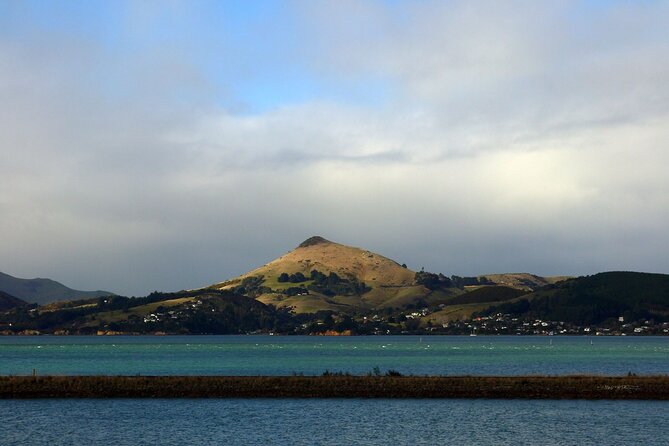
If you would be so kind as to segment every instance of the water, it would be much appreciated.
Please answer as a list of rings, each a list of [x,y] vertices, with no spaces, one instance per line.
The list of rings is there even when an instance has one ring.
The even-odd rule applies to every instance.
[[[607,401],[458,400],[423,400],[225,399],[195,400],[191,399],[75,400],[0,400],[0,445],[180,445],[184,444],[285,445],[480,444],[607,445],[658,444],[669,438],[669,402]],[[596,373],[612,375],[669,373],[669,337],[455,337],[451,336],[315,337],[235,336],[131,337],[0,337],[0,375],[29,374],[34,367],[39,374],[260,375],[321,374],[325,369],[363,374],[378,366],[382,371],[394,369],[406,374],[487,375]]]
[[[375,445],[398,444],[429,445],[442,444],[483,445],[648,445],[665,443],[669,437],[669,402],[605,401],[448,400],[223,400],[36,400],[0,401],[4,421],[0,425],[0,437],[4,446],[46,445],[182,445],[187,444],[214,445]]]
[[[589,374],[622,375],[630,372],[642,374],[669,374],[669,337],[620,337],[422,336],[337,337],[281,336],[182,336],[56,337],[41,336],[37,337],[0,337],[0,375],[28,375],[35,369],[39,375],[53,374],[58,375],[289,375],[295,373],[318,375],[327,370],[365,374],[377,366],[383,371],[393,369],[405,374],[454,375]]]

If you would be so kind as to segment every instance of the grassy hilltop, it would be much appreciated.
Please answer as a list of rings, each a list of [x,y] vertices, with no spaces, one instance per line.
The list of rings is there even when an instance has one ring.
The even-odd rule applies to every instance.
[[[295,249],[268,263],[236,278],[209,287],[221,290],[236,290],[252,295],[261,302],[279,307],[289,307],[298,313],[328,310],[350,313],[362,310],[392,306],[400,307],[422,298],[441,298],[459,292],[455,290],[443,289],[437,292],[438,296],[431,296],[436,293],[415,281],[415,272],[384,256],[362,249],[335,243],[318,236],[314,236],[306,240]],[[311,276],[314,271],[327,277],[319,281]],[[282,273],[289,276],[288,281],[281,281]],[[303,275],[295,278],[296,273]]]

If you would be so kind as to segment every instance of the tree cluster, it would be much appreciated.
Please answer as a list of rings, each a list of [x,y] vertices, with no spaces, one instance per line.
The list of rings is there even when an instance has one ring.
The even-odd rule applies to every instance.
[[[240,285],[236,286],[233,290],[236,294],[245,295],[255,297],[265,293],[268,293],[272,291],[271,288],[262,285],[264,281],[264,276],[251,276],[243,279]]]
[[[314,291],[328,296],[343,295],[361,295],[371,290],[364,282],[359,282],[353,277],[346,279],[339,277],[335,272],[330,272],[328,276],[317,270],[312,270],[310,276],[312,282],[307,288]]]
[[[435,290],[443,288],[448,288],[453,286],[451,279],[440,273],[438,274],[428,272],[424,271],[416,272],[414,280],[416,284],[422,285],[431,290]]]
[[[278,278],[278,282],[283,283],[289,282],[292,283],[300,283],[304,282],[308,280],[304,275],[303,273],[299,272],[292,274],[284,273],[279,274],[281,275]]]

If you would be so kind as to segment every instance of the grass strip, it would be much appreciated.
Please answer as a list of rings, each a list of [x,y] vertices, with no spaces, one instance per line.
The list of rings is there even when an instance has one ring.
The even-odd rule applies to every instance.
[[[145,376],[1,376],[0,381],[0,398],[28,399],[33,398],[484,398],[507,399],[620,399],[669,400],[669,376],[634,376],[616,377],[594,376],[438,376],[431,377],[405,376],[397,377],[379,376]]]

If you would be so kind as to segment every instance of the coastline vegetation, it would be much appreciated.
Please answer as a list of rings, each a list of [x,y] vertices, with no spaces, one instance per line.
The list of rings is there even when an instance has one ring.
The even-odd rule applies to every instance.
[[[235,398],[494,398],[525,399],[624,399],[669,400],[669,376],[629,376],[617,377],[595,376],[401,376],[390,372],[360,376],[329,372],[320,376],[72,376],[0,376],[0,398]]]

